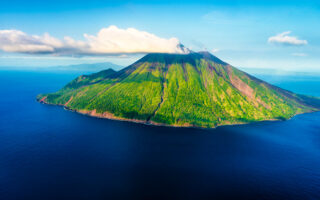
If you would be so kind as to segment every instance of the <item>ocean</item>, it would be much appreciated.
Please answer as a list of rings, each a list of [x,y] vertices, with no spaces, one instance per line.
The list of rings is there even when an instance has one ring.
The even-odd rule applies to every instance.
[[[265,122],[242,125],[226,126],[213,129],[181,128],[162,127],[90,117],[65,110],[61,107],[46,105],[36,102],[36,94],[57,91],[78,74],[17,71],[0,71],[0,188],[0,200],[8,200],[91,199],[245,199],[320,199],[320,112],[298,115],[287,121]],[[291,91],[320,97],[320,76],[263,76],[258,77]]]

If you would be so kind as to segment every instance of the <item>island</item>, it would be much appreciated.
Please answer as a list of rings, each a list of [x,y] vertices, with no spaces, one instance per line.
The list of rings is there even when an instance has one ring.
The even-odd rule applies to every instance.
[[[208,52],[192,52],[185,54],[150,53],[129,66],[119,71],[108,69],[89,75],[81,75],[57,92],[37,95],[37,100],[42,103],[62,106],[69,110],[92,116],[111,119],[131,121],[148,124],[182,127],[192,127],[213,128],[221,125],[240,124],[270,120],[286,120],[298,114],[316,111],[320,111],[320,99],[313,97],[297,94],[270,84],[246,73],[221,60]]]

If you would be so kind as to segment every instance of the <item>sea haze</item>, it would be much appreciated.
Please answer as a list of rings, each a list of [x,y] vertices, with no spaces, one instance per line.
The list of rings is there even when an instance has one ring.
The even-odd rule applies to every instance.
[[[219,127],[215,129],[176,128],[161,127],[89,117],[65,110],[61,107],[46,105],[36,102],[36,94],[56,91],[78,75],[73,73],[6,71],[0,71],[1,90],[0,108],[0,199],[8,200],[25,199],[41,200],[46,199],[209,199],[217,198],[242,199],[320,199],[320,112],[298,115],[287,121],[265,122],[251,124]],[[320,76],[273,76],[259,75],[258,77],[271,83],[297,93],[320,97]]]

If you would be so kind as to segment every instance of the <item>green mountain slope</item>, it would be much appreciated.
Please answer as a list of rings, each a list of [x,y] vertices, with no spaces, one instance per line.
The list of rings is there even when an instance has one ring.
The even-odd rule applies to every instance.
[[[36,98],[41,102],[51,104],[62,105],[69,109],[94,116],[119,119],[158,124],[179,126],[215,127],[219,125],[245,123],[267,120],[286,119],[300,113],[316,111],[320,109],[320,100],[315,98],[296,94],[269,84],[233,67],[207,52],[184,54],[149,54],[123,70],[117,71],[109,69],[88,76],[84,75],[77,78],[57,92],[49,94],[41,94]]]

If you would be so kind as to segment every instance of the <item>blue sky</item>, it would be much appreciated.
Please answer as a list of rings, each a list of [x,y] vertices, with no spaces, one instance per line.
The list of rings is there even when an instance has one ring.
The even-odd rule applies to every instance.
[[[118,29],[111,29],[126,34],[129,28],[136,30],[136,38],[141,38],[142,31],[155,35],[159,42],[145,41],[150,35],[142,38],[142,43],[146,43],[146,47],[139,50],[139,52],[153,50],[170,51],[177,51],[171,46],[175,41],[170,38],[175,38],[187,47],[195,51],[206,50],[235,66],[245,68],[266,68],[293,71],[315,71],[320,72],[320,30],[319,26],[320,12],[320,3],[316,1],[239,1],[141,1],[99,1],[95,0],[85,1],[56,1],[52,2],[40,1],[11,1],[2,2],[0,9],[0,30],[15,30],[20,32],[10,32],[0,38],[0,66],[48,66],[109,61],[123,65],[129,64],[143,55],[134,53],[134,48],[128,49],[120,45],[116,55],[110,53],[109,47],[101,49],[101,41],[105,42],[103,37],[108,37],[108,42],[121,43],[121,38],[114,38],[108,28],[113,25]],[[41,40],[31,43],[44,42],[46,33],[59,42],[59,48],[55,44],[53,52],[49,53],[45,50],[36,52],[22,51],[16,51],[20,44],[30,40]],[[4,47],[4,41],[13,34],[20,34],[21,39]],[[65,35],[78,43],[70,48],[70,44],[64,41]],[[97,35],[102,29],[108,32],[100,37]],[[129,41],[128,46],[136,47]],[[88,34],[88,38],[84,38],[84,34]],[[34,37],[33,34],[41,37]],[[95,40],[90,42],[85,40]]]

